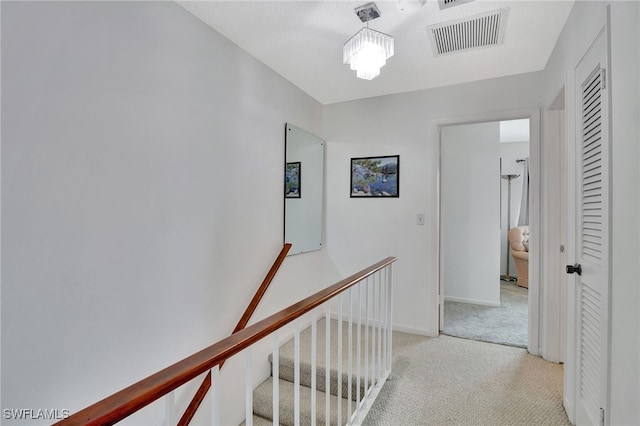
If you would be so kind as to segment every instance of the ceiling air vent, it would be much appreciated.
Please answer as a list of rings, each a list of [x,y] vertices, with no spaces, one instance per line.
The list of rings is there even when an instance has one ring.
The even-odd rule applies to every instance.
[[[438,0],[439,6],[441,10],[444,9],[455,6],[473,1],[474,0]]]
[[[506,8],[473,16],[428,26],[429,35],[431,39],[432,45],[436,56],[444,54],[463,51],[482,47],[495,46],[502,44],[504,36],[504,30],[508,14],[508,9]]]

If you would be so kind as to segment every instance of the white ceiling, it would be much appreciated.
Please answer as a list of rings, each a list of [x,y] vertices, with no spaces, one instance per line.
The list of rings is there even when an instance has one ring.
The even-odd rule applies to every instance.
[[[392,35],[395,40],[395,55],[389,59],[378,77],[370,81],[359,79],[342,61],[342,45],[363,26],[353,10],[369,1],[314,0],[296,1],[177,1],[184,8],[323,104],[424,89],[542,70],[545,66],[573,4],[573,0],[477,0],[440,11],[438,0],[427,0],[424,5],[408,0],[375,2],[383,16],[370,22],[370,28]],[[434,57],[427,30],[428,25],[447,21],[498,9],[505,7],[510,8],[503,45]],[[408,8],[403,13],[398,6],[400,3]]]

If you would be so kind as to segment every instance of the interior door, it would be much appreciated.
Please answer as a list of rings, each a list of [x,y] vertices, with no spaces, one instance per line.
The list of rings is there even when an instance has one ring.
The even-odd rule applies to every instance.
[[[604,29],[576,68],[576,182],[576,264],[567,266],[567,272],[575,274],[576,329],[575,342],[576,367],[575,371],[576,389],[576,425],[596,425],[604,423],[607,404],[608,381],[609,277],[610,258],[609,251],[609,204],[610,200],[609,133],[609,94],[607,80],[607,38]]]

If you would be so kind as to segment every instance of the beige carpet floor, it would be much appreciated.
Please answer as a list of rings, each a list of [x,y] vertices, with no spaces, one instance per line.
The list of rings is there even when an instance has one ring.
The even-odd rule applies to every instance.
[[[444,335],[434,338],[394,332],[393,365],[391,375],[364,421],[366,425],[570,425],[562,404],[562,385],[563,367],[527,353],[525,349],[457,338]]]

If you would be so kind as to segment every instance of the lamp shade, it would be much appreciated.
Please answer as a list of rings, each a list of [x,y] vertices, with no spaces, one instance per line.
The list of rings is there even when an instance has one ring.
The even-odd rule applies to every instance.
[[[380,74],[380,68],[386,64],[386,60],[394,54],[394,41],[392,36],[364,27],[349,40],[345,44],[343,48],[343,62],[350,65],[351,70],[356,70],[357,77],[362,79],[371,80]]]

